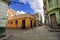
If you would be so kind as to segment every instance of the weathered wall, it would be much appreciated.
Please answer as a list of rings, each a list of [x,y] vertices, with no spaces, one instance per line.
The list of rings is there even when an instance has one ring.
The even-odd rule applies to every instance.
[[[56,17],[56,20],[59,25],[60,23],[60,18],[59,11],[60,13],[59,9],[56,9],[48,13],[50,14],[50,15],[54,13],[55,13]]]
[[[7,21],[10,22],[14,22],[12,24],[10,23],[7,24],[7,28],[22,28],[22,20],[25,20],[25,24],[26,28],[30,28],[30,20],[32,20],[32,25],[34,28],[34,24],[36,21],[34,19],[30,18],[17,18],[19,19],[10,20]],[[17,20],[18,21],[18,25],[16,27],[15,22]]]

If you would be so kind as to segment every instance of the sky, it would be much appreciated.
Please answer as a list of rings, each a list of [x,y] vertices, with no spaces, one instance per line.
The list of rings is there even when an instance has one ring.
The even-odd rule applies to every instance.
[[[26,12],[30,14],[34,13],[34,10],[31,8],[29,3],[27,2],[24,4],[16,3],[12,3],[10,4],[10,8],[14,9],[16,11],[22,12],[20,11]]]
[[[10,1],[14,1],[18,3],[14,3],[12,2],[10,5],[9,4],[10,8],[14,9],[17,13],[22,13],[20,12],[24,13],[35,14],[33,13],[38,12],[42,15],[42,19],[44,23],[44,17],[43,4],[43,0],[10,0]],[[21,4],[22,3],[24,4]]]

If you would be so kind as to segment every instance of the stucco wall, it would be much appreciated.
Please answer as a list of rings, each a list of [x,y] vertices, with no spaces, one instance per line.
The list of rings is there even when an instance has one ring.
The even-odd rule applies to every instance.
[[[34,28],[34,24],[36,21],[34,19],[30,18],[17,18],[19,19],[9,20],[7,21],[10,22],[14,22],[12,24],[10,23],[7,24],[7,28],[22,28],[22,20],[25,20],[25,24],[26,28],[30,28],[31,24],[30,26],[30,20],[32,20],[32,25]],[[17,20],[18,21],[18,25],[16,27],[15,21]]]
[[[50,15],[54,13],[55,13],[56,17],[56,20],[59,25],[60,23],[60,19],[59,10],[56,9],[48,13],[50,14]]]

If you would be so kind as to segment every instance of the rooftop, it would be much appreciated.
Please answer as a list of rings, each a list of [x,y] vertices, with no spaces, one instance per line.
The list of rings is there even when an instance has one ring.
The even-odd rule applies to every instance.
[[[35,19],[33,18],[35,17],[29,14],[20,14],[15,16],[14,16],[7,20],[11,20],[19,18],[23,18],[27,17]]]

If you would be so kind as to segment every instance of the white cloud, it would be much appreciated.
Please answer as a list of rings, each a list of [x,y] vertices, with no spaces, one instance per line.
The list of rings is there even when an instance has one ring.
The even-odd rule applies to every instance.
[[[19,0],[19,1],[24,3],[29,2],[31,6],[31,8],[36,10],[37,9],[42,9],[43,7],[43,0]]]
[[[43,6],[43,0],[19,0],[24,3],[29,2],[30,5],[32,9],[34,9],[35,12],[39,12],[42,16],[43,23],[44,21],[44,17]]]
[[[19,1],[24,3],[29,2],[29,3],[31,6],[31,8],[35,10],[35,12],[38,10],[43,11],[43,0],[19,0]]]
[[[29,1],[29,2],[32,8],[36,10],[37,9],[42,9],[43,5],[42,1],[43,2],[42,0],[33,0]]]
[[[42,16],[43,23],[44,21],[44,16],[43,5],[43,0],[28,0],[29,4],[30,2],[31,8],[35,10],[35,12],[39,12]]]
[[[17,13],[20,14],[25,14],[27,12],[21,11],[18,10]]]
[[[19,2],[27,3],[26,2],[28,1],[26,0],[19,0]]]

